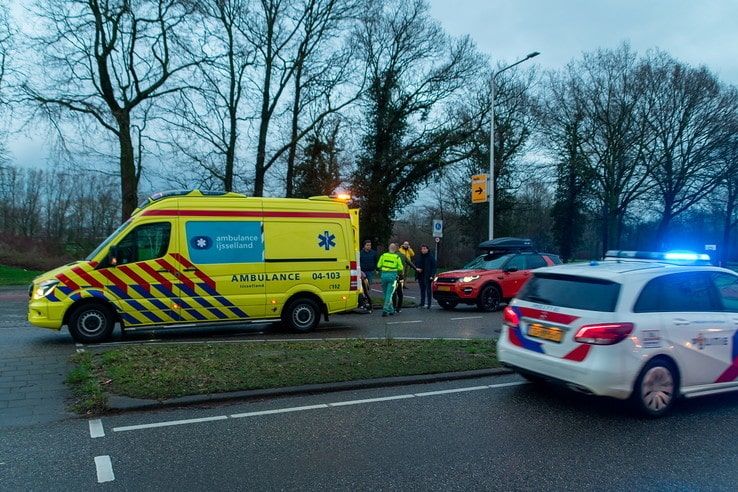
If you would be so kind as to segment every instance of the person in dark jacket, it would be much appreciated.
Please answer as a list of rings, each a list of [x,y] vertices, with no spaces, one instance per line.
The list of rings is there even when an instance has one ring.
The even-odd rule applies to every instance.
[[[424,244],[420,248],[420,255],[415,257],[415,266],[417,274],[417,279],[420,290],[420,309],[427,306],[427,310],[431,308],[432,300],[431,282],[436,273],[436,260],[429,250],[428,246]]]
[[[360,251],[360,269],[365,275],[370,284],[372,282],[378,259],[377,252],[372,249],[372,244],[371,240],[367,239],[363,242],[363,247]]]
[[[372,313],[372,300],[370,295],[371,285],[378,260],[376,251],[372,249],[372,241],[368,239],[363,242],[363,247],[360,251],[360,263],[363,297],[363,306],[367,312]]]

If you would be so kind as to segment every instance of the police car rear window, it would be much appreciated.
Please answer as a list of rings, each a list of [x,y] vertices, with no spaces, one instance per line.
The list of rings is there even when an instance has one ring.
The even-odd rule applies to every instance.
[[[602,279],[567,275],[543,273],[537,273],[526,283],[517,298],[525,301],[554,306],[593,311],[608,312],[614,312],[621,287],[618,283]]]

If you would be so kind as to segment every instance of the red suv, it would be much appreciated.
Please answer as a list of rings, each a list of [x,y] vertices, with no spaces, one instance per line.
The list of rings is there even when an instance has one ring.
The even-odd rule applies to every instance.
[[[492,252],[479,256],[459,270],[445,272],[438,275],[432,283],[433,297],[442,308],[450,310],[456,307],[459,303],[475,305],[481,310],[489,312],[499,309],[501,303],[512,299],[531,275],[531,270],[542,267],[560,264],[562,260],[556,255],[527,251],[523,252]]]

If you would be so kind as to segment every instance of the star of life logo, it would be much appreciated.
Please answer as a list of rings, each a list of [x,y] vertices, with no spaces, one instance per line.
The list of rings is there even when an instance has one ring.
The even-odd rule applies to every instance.
[[[336,246],[335,240],[336,236],[328,231],[327,230],[322,234],[318,234],[318,246],[324,248],[327,252],[332,247]]]
[[[212,246],[213,242],[211,238],[207,236],[196,236],[191,239],[191,243],[192,247],[198,250],[207,250]]]

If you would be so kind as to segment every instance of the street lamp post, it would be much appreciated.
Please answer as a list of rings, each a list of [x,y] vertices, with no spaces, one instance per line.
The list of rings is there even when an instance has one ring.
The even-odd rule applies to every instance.
[[[530,53],[524,58],[500,70],[493,73],[491,80],[491,124],[490,139],[489,186],[490,193],[489,204],[489,219],[488,240],[494,239],[494,201],[496,198],[496,194],[494,186],[495,173],[494,168],[494,135],[495,129],[494,114],[495,92],[495,80],[498,75],[503,72],[540,54],[538,51]]]

